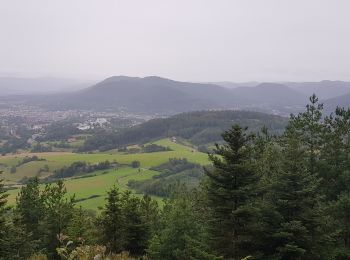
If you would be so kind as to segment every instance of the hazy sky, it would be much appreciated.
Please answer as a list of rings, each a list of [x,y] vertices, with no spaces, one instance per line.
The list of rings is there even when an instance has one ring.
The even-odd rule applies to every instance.
[[[307,81],[327,79],[350,80],[350,0],[344,0],[159,0],[0,0],[0,75],[43,76],[68,77],[98,79],[114,75],[125,75],[136,76],[157,75],[179,80],[198,81]]]

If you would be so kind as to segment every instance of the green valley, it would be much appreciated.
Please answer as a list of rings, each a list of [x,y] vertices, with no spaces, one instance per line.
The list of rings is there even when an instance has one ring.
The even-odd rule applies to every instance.
[[[85,154],[63,152],[41,153],[34,154],[30,153],[3,156],[0,160],[4,173],[4,178],[7,184],[13,187],[19,186],[19,182],[24,178],[35,177],[43,178],[49,176],[52,172],[77,161],[81,161],[94,164],[108,160],[112,162],[116,161],[120,166],[111,169],[98,171],[65,179],[65,183],[69,195],[75,195],[78,205],[82,205],[84,208],[96,210],[99,206],[104,206],[106,193],[114,184],[122,190],[128,189],[127,183],[131,180],[135,181],[149,179],[160,172],[149,170],[150,167],[154,167],[166,162],[171,158],[185,158],[190,162],[197,163],[201,165],[209,164],[207,154],[199,152],[192,147],[177,143],[167,139],[162,139],[153,143],[160,146],[169,147],[171,151],[148,153],[132,153],[112,151],[103,153],[83,153]],[[16,166],[24,158],[35,155],[43,160],[29,162],[18,167],[15,173],[10,172],[12,166]],[[12,189],[8,192],[10,195],[8,199],[10,204],[14,204],[19,189]],[[133,168],[129,166],[134,161],[140,161],[140,168]],[[48,166],[49,172],[38,173],[45,165]]]

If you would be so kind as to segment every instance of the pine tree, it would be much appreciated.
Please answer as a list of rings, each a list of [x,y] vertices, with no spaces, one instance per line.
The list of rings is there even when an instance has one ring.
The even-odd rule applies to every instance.
[[[140,199],[132,195],[130,191],[125,191],[122,195],[122,212],[124,221],[123,232],[124,233],[123,240],[123,249],[129,252],[133,255],[142,255],[146,248],[147,244],[146,225],[142,218],[142,213],[140,207]]]
[[[349,224],[350,194],[350,146],[350,109],[337,108],[333,114],[325,118],[326,129],[325,148],[321,150],[322,166],[321,170],[322,182],[322,189],[326,196],[327,202],[326,206],[328,214],[332,219],[326,219],[334,241],[331,249],[334,259],[345,259],[350,258],[350,231],[348,227]]]
[[[208,199],[208,205],[211,215],[209,223],[209,230],[212,243],[212,247],[218,254],[222,255],[226,258],[239,259],[253,254],[254,218],[256,210],[251,204],[257,194],[256,188],[258,178],[251,166],[251,144],[252,136],[246,134],[246,130],[237,125],[223,134],[223,138],[226,144],[221,146],[216,145],[215,153],[209,156],[214,168],[212,171],[205,171],[208,177],[208,181],[205,187]]]
[[[323,145],[323,138],[322,140],[323,132],[323,123],[321,122],[322,116],[323,104],[319,104],[317,96],[314,94],[309,98],[310,102],[306,107],[306,111],[300,114],[295,118],[291,117],[290,124],[294,124],[294,127],[299,126],[302,133],[302,140],[308,151],[306,155],[308,156],[308,169],[312,175],[318,172],[317,165],[319,158],[320,150]]]
[[[7,205],[7,196],[6,191],[3,183],[3,179],[0,179],[0,258],[5,260],[10,259],[24,259],[30,255],[33,249],[33,246],[25,230],[21,224],[18,220],[18,218]],[[2,173],[0,171],[0,176]]]
[[[158,229],[159,227],[159,207],[157,201],[153,200],[150,196],[146,195],[144,195],[140,202],[140,207],[141,215],[143,223],[145,223],[145,234],[147,242],[151,239]]]
[[[26,228],[21,221],[21,217],[16,214],[16,212],[12,212],[11,216],[11,220],[8,224],[6,232],[7,248],[7,253],[4,254],[8,256],[4,259],[14,259],[12,260],[18,259],[18,260],[22,259],[26,259],[34,253],[36,249],[35,241],[33,241],[30,233],[28,233]]]
[[[333,253],[333,259],[350,259],[350,193],[344,193],[339,195],[336,201],[334,201],[330,204],[329,211],[330,216],[332,216],[333,223],[332,223],[332,231],[335,238],[335,242],[332,249]]]
[[[0,179],[0,259],[5,259],[7,258],[2,258],[7,255],[8,247],[12,246],[9,244],[8,235],[7,237],[9,226],[7,220],[7,214],[9,213],[9,209],[7,205],[7,200],[8,194],[6,194],[6,191],[4,187],[3,180],[4,179]],[[0,172],[1,176],[2,172]]]
[[[40,248],[40,244],[43,238],[45,226],[44,228],[43,222],[45,215],[44,206],[44,202],[40,192],[39,183],[38,178],[32,178],[27,184],[27,185],[22,187],[16,200],[16,210],[20,217],[20,222],[25,228],[27,233],[30,234],[31,239],[36,243],[38,249]]]
[[[70,239],[74,242],[79,245],[84,244],[91,244],[95,242],[93,234],[94,230],[93,223],[93,217],[85,210],[80,206],[78,209],[74,209],[74,212],[71,220],[68,225],[67,230],[67,234]]]
[[[321,199],[318,193],[319,185],[319,180],[316,174],[308,170],[309,163],[307,155],[307,147],[305,147],[300,136],[303,134],[292,122],[287,128],[281,143],[282,147],[283,163],[283,172],[277,176],[275,186],[272,191],[273,195],[272,200],[273,210],[277,211],[281,218],[280,226],[276,231],[271,240],[272,243],[276,243],[277,257],[283,259],[300,259],[317,258],[318,252],[315,252],[315,247],[318,238],[317,229],[319,225],[319,217],[318,204]]]
[[[350,168],[350,159],[348,155],[350,154],[350,109],[345,110],[344,108],[337,108],[334,114],[325,118],[325,133],[324,148],[320,151],[322,162],[321,172],[322,182],[322,188],[326,195],[328,200],[336,200],[339,195],[343,192],[349,192],[350,182],[348,171]]]
[[[101,214],[100,218],[98,220],[98,224],[101,230],[101,242],[106,245],[109,251],[115,253],[120,252],[123,248],[123,228],[124,224],[123,220],[121,200],[121,196],[118,188],[114,186],[108,193],[107,198],[107,202]]]
[[[170,198],[166,200],[161,215],[161,222],[159,226],[158,231],[152,238],[147,252],[149,257],[156,260],[185,259],[206,259],[211,260],[216,258],[210,251],[205,240],[206,236],[202,220],[204,216],[201,216],[197,208],[196,198],[196,193],[190,193],[181,186],[181,189],[172,194]]]
[[[55,185],[47,184],[41,195],[44,203],[45,211],[45,230],[46,232],[43,239],[46,243],[45,247],[48,251],[49,256],[52,257],[57,256],[56,249],[61,246],[60,236],[66,235],[67,228],[71,220],[74,208],[74,197],[67,198],[67,191],[63,182],[64,181],[58,181]]]

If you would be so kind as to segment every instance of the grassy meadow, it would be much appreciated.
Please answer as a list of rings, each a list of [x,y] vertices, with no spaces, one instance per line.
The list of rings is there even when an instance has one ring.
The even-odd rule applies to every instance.
[[[140,170],[126,166],[116,169],[110,169],[103,171],[99,171],[72,178],[66,179],[65,183],[69,195],[74,195],[78,202],[77,204],[89,209],[96,209],[100,206],[104,206],[106,192],[114,185],[118,186],[122,190],[127,189],[127,184],[129,180],[142,180],[151,178],[159,172],[149,170],[150,167],[159,165],[168,161],[169,158],[187,158],[189,161],[205,165],[209,163],[208,159],[206,154],[198,152],[191,147],[176,143],[174,143],[167,139],[163,139],[153,143],[166,147],[170,147],[172,151],[157,152],[151,153],[137,153],[133,154],[113,152],[84,154],[65,152],[35,153],[25,153],[0,157],[0,162],[1,168],[4,172],[3,177],[6,183],[10,185],[18,184],[19,181],[25,177],[31,177],[38,176],[42,178],[50,174],[54,171],[77,161],[84,161],[90,163],[96,163],[108,160],[112,162],[114,160],[121,164],[127,165],[136,160],[141,162]],[[34,161],[18,166],[15,173],[11,173],[11,167],[19,164],[25,156],[33,156],[33,154],[46,161]],[[19,189],[9,190],[9,203],[13,205]],[[49,166],[49,172],[42,173],[38,174],[39,170],[45,165]]]

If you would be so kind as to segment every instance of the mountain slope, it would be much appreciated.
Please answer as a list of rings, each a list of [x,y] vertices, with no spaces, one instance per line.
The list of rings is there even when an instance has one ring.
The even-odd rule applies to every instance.
[[[297,105],[304,104],[306,100],[306,96],[282,84],[274,83],[262,83],[254,87],[240,87],[232,90],[235,94],[235,95],[239,97],[243,105],[246,105],[254,102],[260,105],[268,105],[272,106],[277,105]]]
[[[339,107],[350,108],[350,93],[344,95],[329,99],[323,101],[324,105],[324,109],[327,114],[334,112],[337,106]]]
[[[170,113],[175,113],[195,110],[216,108],[217,109],[224,108],[226,103],[230,100],[230,91],[224,88],[215,85],[181,82],[174,81],[157,77],[150,77],[142,78],[120,76],[109,78],[93,86],[75,93],[63,96],[56,97],[50,100],[50,106],[59,106],[69,108],[92,109],[122,109],[135,112]]]
[[[328,99],[343,95],[349,93],[350,93],[350,82],[339,81],[335,81],[323,80],[325,81],[315,82],[289,82],[283,83],[286,85],[296,90],[305,95],[310,96],[315,93],[320,99]]]
[[[134,77],[119,76],[109,78],[89,88],[73,93],[45,98],[44,104],[49,107],[55,109],[79,109],[102,110],[121,110],[133,112],[155,113],[162,114],[174,114],[178,113],[198,110],[219,109],[244,109],[278,113],[286,115],[297,110],[298,106],[305,104],[307,99],[304,95],[282,84],[266,83],[261,84],[255,87],[239,87],[234,89],[230,89],[212,84],[182,82],[156,77],[148,77],[142,78]]]
[[[287,123],[288,119],[283,117],[256,112],[244,111],[234,111],[228,110],[226,111],[207,111],[183,113],[164,119],[155,119],[117,133],[111,132],[105,132],[88,139],[82,149],[84,151],[97,150],[95,149],[106,150],[121,147],[126,145],[143,143],[158,139],[176,136],[187,140],[196,145],[201,145],[214,142],[219,142],[221,139],[221,133],[225,130],[229,128],[234,124],[239,124],[244,127],[248,126],[250,131],[258,131],[261,127],[266,126],[273,133],[277,134],[282,132]]]

